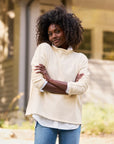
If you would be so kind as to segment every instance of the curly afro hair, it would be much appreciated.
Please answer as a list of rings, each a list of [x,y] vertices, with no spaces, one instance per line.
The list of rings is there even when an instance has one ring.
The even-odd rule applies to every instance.
[[[46,42],[50,44],[51,46],[51,44],[48,38],[48,28],[50,24],[56,24],[60,26],[64,32],[66,40],[67,45],[72,46],[73,49],[75,50],[78,46],[82,40],[83,27],[81,26],[81,22],[77,16],[72,13],[68,13],[64,7],[62,6],[58,7],[57,7],[54,9],[49,11],[42,15],[38,18],[36,28],[37,30],[36,35],[37,45],[38,45],[43,42]]]

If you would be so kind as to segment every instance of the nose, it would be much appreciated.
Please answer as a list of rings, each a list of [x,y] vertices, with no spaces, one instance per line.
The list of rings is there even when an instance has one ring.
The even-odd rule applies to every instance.
[[[54,32],[52,35],[52,39],[55,38],[56,38],[56,34]]]

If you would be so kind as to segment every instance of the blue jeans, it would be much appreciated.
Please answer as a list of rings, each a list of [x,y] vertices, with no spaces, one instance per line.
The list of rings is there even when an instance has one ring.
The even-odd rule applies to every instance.
[[[55,144],[57,136],[58,134],[59,138],[59,144],[79,144],[80,134],[81,130],[81,126],[80,124],[79,128],[72,130],[65,130],[50,128],[42,126],[37,122],[35,128],[35,140],[34,144]]]

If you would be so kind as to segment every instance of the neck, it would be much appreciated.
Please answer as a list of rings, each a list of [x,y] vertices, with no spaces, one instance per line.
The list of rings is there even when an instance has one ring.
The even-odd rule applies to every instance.
[[[64,43],[63,45],[59,46],[59,48],[67,49],[69,47],[68,44]]]

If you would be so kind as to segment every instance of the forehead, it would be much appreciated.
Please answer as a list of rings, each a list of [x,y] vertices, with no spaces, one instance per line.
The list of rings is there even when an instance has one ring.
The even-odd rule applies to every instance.
[[[60,26],[56,24],[50,24],[48,28],[48,31],[51,31],[57,29],[62,30]]]

